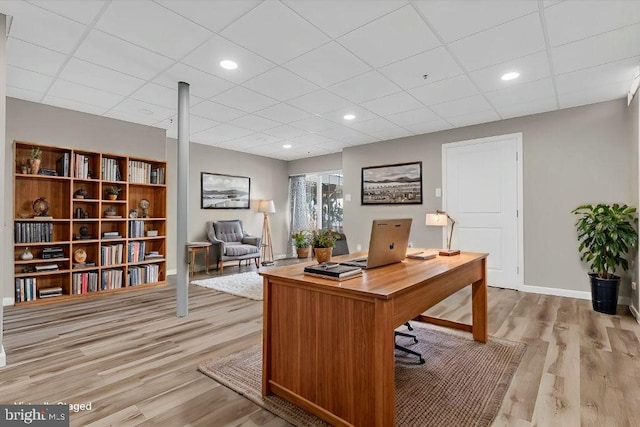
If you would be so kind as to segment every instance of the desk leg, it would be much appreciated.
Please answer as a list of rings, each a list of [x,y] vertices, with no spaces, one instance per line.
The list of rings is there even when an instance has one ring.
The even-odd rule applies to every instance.
[[[209,274],[209,260],[210,246],[207,246],[205,249],[205,266],[206,274]]]
[[[192,248],[189,248],[190,256],[190,272],[192,276],[194,274],[195,256],[196,251]]]
[[[488,327],[487,304],[487,284],[486,280],[487,276],[486,259],[482,259],[483,269],[483,277],[472,285],[472,331],[474,340],[485,343],[488,338]]]

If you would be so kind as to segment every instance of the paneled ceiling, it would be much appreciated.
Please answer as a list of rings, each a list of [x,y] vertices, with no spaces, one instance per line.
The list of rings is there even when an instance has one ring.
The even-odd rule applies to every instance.
[[[167,129],[167,136],[177,137],[177,82],[190,82],[191,106],[191,141],[284,160],[291,160],[342,151],[344,147],[426,133],[616,99],[625,97],[640,62],[640,0],[559,1],[507,0],[493,1],[471,0],[414,1],[396,0],[167,0],[147,1],[125,0],[17,0],[0,2],[0,11],[12,16],[8,45],[7,96]],[[239,68],[227,71],[218,64],[226,58],[235,61]],[[500,76],[514,70],[521,74],[516,80],[503,81]],[[351,122],[344,119],[346,113],[357,116]]]

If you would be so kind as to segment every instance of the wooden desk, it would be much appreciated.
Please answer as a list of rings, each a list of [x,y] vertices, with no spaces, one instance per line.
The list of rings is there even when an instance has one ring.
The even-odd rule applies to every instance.
[[[376,426],[393,426],[395,414],[394,356],[394,329],[411,319],[432,321],[421,313],[466,286],[472,285],[472,326],[449,322],[439,322],[448,326],[470,331],[476,341],[487,342],[487,309],[486,254],[464,253],[458,256],[440,257],[430,260],[406,260],[401,263],[365,271],[362,277],[337,282],[302,274],[304,264],[269,269],[260,273],[264,278],[263,395],[274,393],[335,425]],[[335,259],[354,258],[353,254]]]

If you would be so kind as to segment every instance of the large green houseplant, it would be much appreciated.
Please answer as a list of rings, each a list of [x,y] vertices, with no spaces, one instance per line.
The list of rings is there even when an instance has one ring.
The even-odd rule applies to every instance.
[[[628,268],[627,253],[637,245],[638,235],[633,223],[636,216],[636,208],[625,205],[616,204],[610,204],[582,205],[572,211],[578,218],[576,225],[578,235],[580,259],[588,264],[591,271],[590,275],[593,308],[597,311],[609,314],[615,314],[616,310],[620,277],[615,274],[616,270],[621,267],[625,272]]]

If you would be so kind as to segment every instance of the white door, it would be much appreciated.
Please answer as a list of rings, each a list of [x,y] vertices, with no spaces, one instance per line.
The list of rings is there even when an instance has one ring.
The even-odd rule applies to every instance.
[[[443,209],[456,221],[453,234],[451,248],[464,251],[483,252],[489,253],[487,264],[489,286],[518,289],[523,285],[522,200],[522,133],[452,143],[443,145]]]

